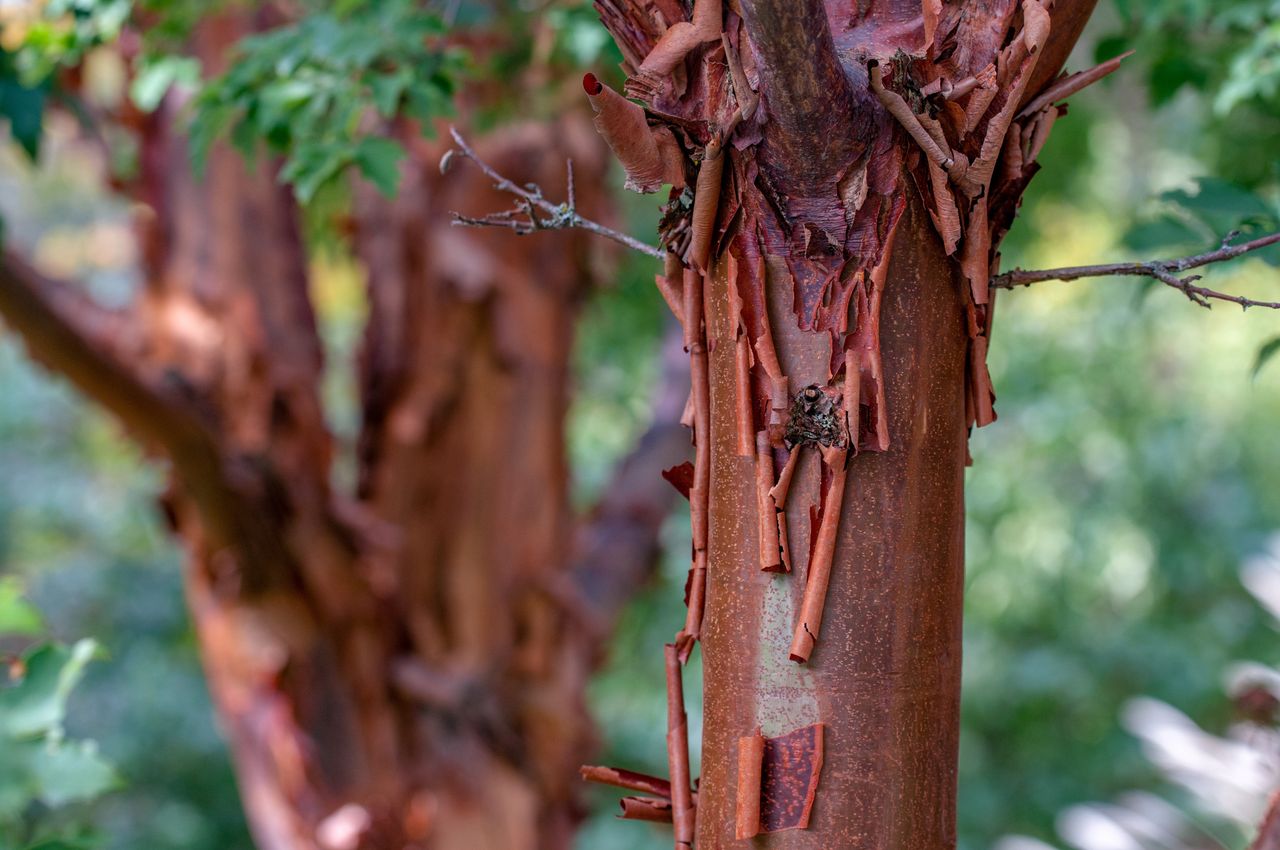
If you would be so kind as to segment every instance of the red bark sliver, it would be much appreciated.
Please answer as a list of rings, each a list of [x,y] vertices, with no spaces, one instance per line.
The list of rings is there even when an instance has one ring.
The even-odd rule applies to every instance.
[[[662,471],[662,477],[670,483],[680,494],[689,500],[694,478],[694,465],[686,461],[679,465]]]
[[[695,445],[694,478],[690,493],[692,534],[694,551],[689,584],[688,606],[685,627],[676,638],[681,661],[686,660],[700,634],[705,596],[708,528],[707,505],[710,489],[710,423],[709,368],[703,321],[703,278],[697,271],[686,268],[684,275],[685,344],[690,353]]]
[[[790,650],[790,659],[798,663],[808,662],[819,635],[832,564],[846,480],[846,451],[842,449],[824,450],[823,460],[832,470],[833,476],[822,510],[822,515],[809,564],[799,620],[796,626]]]
[[[728,277],[729,331],[735,338],[735,412],[737,432],[737,454],[741,457],[756,457],[756,443],[750,373],[751,363],[750,343],[741,315],[743,303],[738,292],[735,271],[736,264],[729,254],[727,262],[729,273]]]
[[[1033,114],[1058,101],[1064,100],[1091,84],[1107,76],[1116,70],[1124,59],[1128,58],[1135,51],[1129,50],[1122,54],[1088,69],[1061,78],[1049,86],[1022,109],[1017,117],[1021,119]]]
[[[643,108],[602,83],[591,74],[584,78],[584,87],[595,115],[595,126],[623,166],[627,176],[627,188],[641,192],[654,192],[666,182],[680,189],[684,186],[683,155],[670,130],[664,127],[650,128]]]
[[[668,724],[667,744],[674,831],[674,842],[675,850],[692,847],[695,829],[695,812],[692,799],[688,747],[687,720],[684,707],[681,662],[678,647],[674,644],[666,644],[664,650],[667,682]]]
[[[604,766],[585,765],[579,768],[583,780],[639,792],[661,798],[671,798],[671,783],[664,779],[628,770]]]
[[[659,823],[673,823],[673,807],[670,800],[645,797],[630,796],[621,798],[620,803],[622,813],[618,816],[622,819]]]
[[[762,772],[760,816],[760,832],[774,832],[789,829],[804,829],[808,827],[812,808],[818,787],[823,760],[823,724],[812,724],[779,737],[765,739]]]
[[[791,450],[776,483],[770,492],[779,508],[785,508],[790,486],[803,446],[797,446]]]
[[[1060,114],[1060,110],[1057,106],[1046,110],[1040,118],[1036,121],[1025,159],[1030,162],[1036,161],[1048,138],[1053,126]]]
[[[987,363],[988,340],[985,336],[979,335],[971,340],[969,359],[970,376],[969,386],[972,397],[974,418],[977,427],[983,427],[995,421],[997,417],[994,407],[994,393]]]
[[[989,64],[975,75],[975,88],[965,108],[965,120],[963,128],[963,133],[967,134],[973,131],[984,116],[998,92],[996,80],[996,69],[994,64]]]
[[[725,158],[719,140],[714,138],[706,147],[705,154],[696,182],[691,222],[692,235],[688,256],[690,264],[697,270],[704,273],[708,271],[711,244],[721,188]]]
[[[669,26],[662,36],[642,62],[638,71],[644,74],[659,77],[668,75],[685,56],[702,43],[719,39],[721,34],[722,0],[695,0],[691,22],[680,21]]]
[[[762,775],[766,741],[757,728],[756,734],[738,738],[738,764],[737,791],[735,815],[736,837],[739,841],[749,839],[760,833],[761,821]]]
[[[934,37],[942,10],[942,0],[921,0],[924,37],[923,49],[927,50],[933,45]]]
[[[860,418],[861,360],[859,352],[855,349],[847,349],[845,353],[845,380],[842,401],[851,443],[850,450],[856,454],[858,434],[860,429]]]
[[[766,572],[788,572],[788,566],[782,557],[782,548],[779,537],[779,513],[772,493],[774,464],[772,447],[765,431],[759,431],[756,440],[756,472],[759,550],[759,568]]]
[[[666,304],[678,321],[684,322],[682,268],[679,260],[674,253],[667,252],[664,264],[663,274],[655,276],[655,283]]]

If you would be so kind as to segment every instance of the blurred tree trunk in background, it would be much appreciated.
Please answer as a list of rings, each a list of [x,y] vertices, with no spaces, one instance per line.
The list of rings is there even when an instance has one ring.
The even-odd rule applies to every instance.
[[[296,205],[268,162],[249,163],[223,143],[213,146],[204,175],[194,174],[173,95],[154,114],[133,116],[139,144],[143,289],[129,310],[111,314],[10,256],[0,270],[0,312],[37,358],[112,411],[171,471],[165,511],[186,549],[188,599],[214,701],[230,742],[250,826],[261,850],[430,847],[459,850],[567,847],[581,814],[577,767],[593,750],[593,728],[584,703],[587,681],[618,608],[649,574],[672,493],[656,472],[688,451],[677,421],[684,397],[655,399],[655,425],[617,471],[599,505],[583,520],[570,508],[564,442],[570,355],[579,307],[598,276],[601,245],[574,231],[531,238],[451,227],[450,211],[485,212],[504,202],[476,169],[439,170],[440,146],[419,141],[416,127],[396,129],[410,151],[395,201],[359,185],[350,226],[367,281],[368,316],[357,367],[361,414],[354,489],[336,483],[336,446],[322,396],[325,363]],[[568,114],[554,126],[521,126],[492,134],[479,147],[515,180],[563,186],[566,156],[577,164],[580,208],[604,214],[602,146],[583,118]],[[217,72],[243,30],[234,17],[202,23],[195,43],[207,70]]]

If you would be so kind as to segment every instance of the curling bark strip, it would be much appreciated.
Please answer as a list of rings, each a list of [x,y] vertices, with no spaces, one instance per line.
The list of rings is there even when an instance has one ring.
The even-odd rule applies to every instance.
[[[692,799],[689,760],[687,719],[684,706],[681,661],[678,648],[673,643],[664,647],[665,665],[667,680],[668,714],[667,742],[675,850],[689,849],[694,842],[695,812]]]
[[[643,108],[602,83],[594,74],[587,74],[582,82],[595,116],[595,126],[623,166],[627,176],[626,185],[628,189],[645,193],[657,191],[665,182],[679,187],[684,185],[683,158],[671,130],[660,126],[651,128]]]

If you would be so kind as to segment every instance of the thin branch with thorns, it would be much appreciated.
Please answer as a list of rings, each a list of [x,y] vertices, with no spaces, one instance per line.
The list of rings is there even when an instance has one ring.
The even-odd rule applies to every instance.
[[[1088,277],[1127,276],[1152,278],[1179,291],[1196,304],[1208,308],[1216,301],[1235,303],[1244,309],[1254,306],[1280,310],[1280,302],[1261,301],[1226,293],[1196,285],[1201,275],[1178,276],[1183,271],[1233,259],[1280,242],[1280,231],[1237,245],[1230,244],[1240,235],[1233,231],[1223,239],[1218,249],[1195,255],[1175,259],[1069,267],[1041,270],[1027,270],[1017,269],[995,276],[990,283],[995,288],[1009,289],[1049,280],[1068,281]]]
[[[461,226],[509,228],[520,236],[543,230],[578,228],[615,241],[629,248],[658,259],[664,259],[663,251],[623,233],[583,217],[576,210],[572,160],[568,161],[567,203],[555,204],[543,197],[541,188],[535,184],[520,186],[502,175],[480,158],[456,129],[451,127],[450,132],[457,147],[448,151],[441,160],[441,169],[446,170],[453,155],[458,154],[474,162],[494,183],[494,188],[515,196],[515,206],[511,209],[477,218],[453,212],[453,224]]]

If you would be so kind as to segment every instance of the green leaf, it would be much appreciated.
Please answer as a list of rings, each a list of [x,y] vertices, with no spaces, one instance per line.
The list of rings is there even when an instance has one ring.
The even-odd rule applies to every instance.
[[[25,86],[17,80],[0,77],[0,116],[7,119],[12,137],[33,161],[38,157],[43,127],[43,117],[48,91],[45,83],[33,86]]]
[[[1094,54],[1094,63],[1101,63],[1117,56],[1129,49],[1131,42],[1130,36],[1123,34],[1116,34],[1100,39],[1095,47]]]
[[[389,197],[394,195],[400,180],[399,162],[404,157],[405,153],[401,145],[391,139],[368,137],[361,140],[356,150],[355,160],[362,174],[376,186],[385,195]]]
[[[150,112],[157,108],[164,96],[173,85],[178,84],[194,88],[200,80],[200,62],[195,58],[176,56],[162,56],[145,62],[136,75],[130,87],[130,98],[138,108],[146,112]]]
[[[1270,206],[1256,195],[1244,188],[1219,178],[1203,177],[1196,180],[1196,190],[1194,194],[1181,189],[1163,193],[1162,200],[1184,209],[1215,231],[1216,235],[1223,236],[1230,230],[1245,227],[1270,227],[1276,224],[1276,215]]]
[[[190,130],[197,159],[206,154],[212,141],[230,131],[237,150],[254,151],[261,144],[285,158],[281,178],[293,186],[297,199],[306,204],[344,169],[355,166],[384,192],[392,192],[399,182],[398,163],[404,153],[395,143],[370,137],[366,128],[373,113],[388,121],[402,115],[420,120],[425,128],[434,119],[450,113],[457,79],[469,69],[466,54],[440,44],[445,30],[438,16],[425,14],[419,0],[333,0],[285,26],[239,41],[236,57],[224,74],[208,82],[196,105],[196,117]]]
[[[1255,379],[1261,370],[1280,350],[1280,335],[1269,340],[1261,346],[1256,356],[1251,375]]]
[[[368,82],[377,111],[384,118],[391,119],[398,111],[400,102],[407,88],[413,80],[413,74],[405,69],[387,74],[375,74],[369,77]]]
[[[94,640],[84,639],[69,647],[57,644],[42,645],[24,657],[25,674],[17,684],[0,691],[0,733],[17,738],[52,734],[60,730],[65,717],[67,699],[71,691],[83,676],[86,666],[98,652],[98,645]]]
[[[12,577],[0,578],[0,634],[24,636],[36,636],[44,633],[45,627],[43,619],[38,611],[22,597],[22,590],[18,581]]]
[[[1181,218],[1173,215],[1164,215],[1154,219],[1137,223],[1126,232],[1122,241],[1131,250],[1143,253],[1204,244],[1207,238],[1211,237]]]
[[[31,764],[38,799],[51,807],[93,799],[119,785],[119,778],[113,767],[101,757],[93,741],[49,742],[41,754]]]
[[[281,181],[293,184],[295,194],[301,204],[307,204],[313,199],[320,187],[332,179],[353,160],[353,152],[344,145],[320,143],[301,147],[285,161],[280,174]]]

